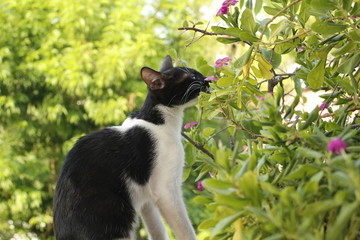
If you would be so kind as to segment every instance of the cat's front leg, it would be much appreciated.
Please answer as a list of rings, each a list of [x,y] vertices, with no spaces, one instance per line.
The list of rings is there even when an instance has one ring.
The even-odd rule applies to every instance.
[[[177,240],[196,240],[195,232],[192,226],[186,210],[184,202],[182,196],[181,191],[177,189],[172,189],[174,190],[169,190],[165,191],[160,195],[158,200],[157,205],[160,210],[161,214],[164,218],[170,227],[173,231]]]
[[[158,209],[156,205],[151,202],[148,202],[142,207],[141,212],[141,216],[148,232],[150,236],[150,240],[169,240],[164,224],[161,219],[161,216]]]

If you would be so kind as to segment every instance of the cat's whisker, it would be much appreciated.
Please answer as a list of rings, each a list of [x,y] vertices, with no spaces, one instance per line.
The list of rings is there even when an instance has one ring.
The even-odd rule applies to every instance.
[[[186,91],[180,101],[181,103],[185,103],[188,96],[192,94],[195,91],[201,88],[202,85],[196,82],[195,82],[191,83],[191,84]]]

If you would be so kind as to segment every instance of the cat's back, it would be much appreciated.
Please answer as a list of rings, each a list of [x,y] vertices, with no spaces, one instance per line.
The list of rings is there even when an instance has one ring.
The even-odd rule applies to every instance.
[[[142,126],[135,125],[126,127],[109,127],[89,134],[80,138],[69,152],[63,166],[60,177],[76,177],[75,183],[83,182],[79,178],[83,178],[90,177],[86,181],[99,182],[100,178],[103,180],[107,179],[111,181],[120,180],[125,177],[129,177],[142,184],[148,177],[148,173],[144,170],[152,167],[150,165],[154,156],[154,152],[155,142],[150,131]]]
[[[103,129],[89,134],[80,138],[69,152],[67,156],[59,176],[57,186],[55,191],[54,212],[54,216],[55,226],[63,226],[55,230],[59,239],[69,239],[69,237],[60,238],[62,233],[79,234],[77,223],[81,223],[90,226],[89,229],[95,229],[105,226],[131,226],[134,220],[135,214],[135,210],[132,204],[131,195],[128,186],[128,180],[130,179],[140,185],[146,184],[149,180],[155,156],[154,149],[155,142],[148,129],[141,126],[134,125],[125,127],[112,127]],[[97,219],[102,220],[99,222],[92,219]]]

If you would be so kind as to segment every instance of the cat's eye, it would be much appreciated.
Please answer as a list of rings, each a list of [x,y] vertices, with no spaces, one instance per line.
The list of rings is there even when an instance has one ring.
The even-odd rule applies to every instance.
[[[192,75],[191,78],[193,80],[197,80],[196,76],[194,75]]]

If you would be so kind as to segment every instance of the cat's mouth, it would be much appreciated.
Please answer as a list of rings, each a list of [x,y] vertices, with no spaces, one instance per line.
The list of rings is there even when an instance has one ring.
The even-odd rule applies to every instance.
[[[210,93],[210,86],[208,81],[204,81],[203,84],[200,89],[201,92]]]

